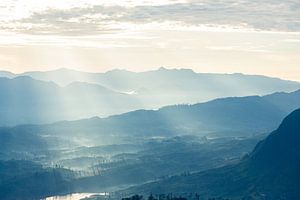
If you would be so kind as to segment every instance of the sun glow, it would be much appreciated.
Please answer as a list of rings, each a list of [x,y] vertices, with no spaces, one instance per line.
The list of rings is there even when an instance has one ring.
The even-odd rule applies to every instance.
[[[175,1],[166,0],[162,1],[140,1],[134,0],[112,1],[106,0],[100,1],[92,0],[36,1],[38,0],[20,1],[5,0],[0,8],[0,63],[4,70],[19,72],[31,70],[48,70],[63,67],[88,71],[105,71],[115,68],[124,68],[135,71],[143,71],[156,68],[160,66],[191,68],[199,72],[240,72],[254,74],[263,74],[296,80],[300,80],[298,63],[300,62],[300,48],[298,44],[300,39],[300,33],[296,25],[285,25],[296,28],[289,30],[269,26],[273,25],[266,22],[263,28],[258,21],[253,21],[245,15],[247,21],[239,21],[241,17],[234,7],[239,6],[243,10],[245,5],[240,4],[232,6],[232,13],[225,22],[220,23],[214,16],[222,17],[222,2],[216,7],[212,1],[203,2]],[[257,7],[256,2],[246,5],[256,13]],[[213,12],[212,8],[221,10],[212,16],[206,14],[206,10]],[[295,18],[291,12],[289,18]],[[277,20],[286,20],[279,17]],[[260,13],[264,14],[263,8]],[[271,5],[277,7],[282,5]],[[284,11],[290,13],[289,9]]]

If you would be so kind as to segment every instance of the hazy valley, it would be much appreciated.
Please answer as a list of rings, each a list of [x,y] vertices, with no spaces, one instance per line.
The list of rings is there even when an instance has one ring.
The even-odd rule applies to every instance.
[[[189,70],[172,70],[160,69],[156,71],[140,73],[114,71],[103,74],[85,74],[78,80],[59,78],[67,75],[59,73],[76,73],[68,70],[39,73],[27,73],[20,76],[3,74],[0,87],[2,96],[0,106],[2,128],[0,128],[0,172],[1,176],[0,189],[0,199],[37,199],[49,196],[62,195],[70,193],[110,193],[110,198],[119,198],[136,194],[172,194],[180,196],[189,193],[198,194],[204,199],[212,197],[263,199],[262,194],[277,199],[283,194],[283,198],[296,199],[299,195],[296,191],[298,182],[293,176],[297,176],[295,170],[298,165],[299,150],[297,145],[298,137],[299,111],[293,111],[300,107],[300,96],[299,83],[258,76],[234,75],[197,74]],[[124,85],[121,81],[128,82],[129,79],[137,82],[143,80],[139,86],[145,88],[149,86],[152,73],[156,78],[157,86],[143,90],[145,96],[138,93],[127,94],[119,91],[136,90],[135,83]],[[213,81],[208,88],[203,88],[201,81]],[[120,82],[119,88],[113,84],[116,76]],[[286,177],[286,182],[278,183],[281,176]],[[233,83],[225,86],[220,83],[224,81]],[[281,160],[274,159],[274,154],[279,154]],[[94,199],[108,197],[94,195]],[[152,110],[151,101],[157,109]],[[252,183],[259,181],[254,189]],[[281,155],[280,151],[285,151],[286,156]],[[173,99],[172,96],[177,96],[182,99]],[[163,100],[157,105],[157,98]],[[106,116],[99,117],[99,112]],[[170,79],[179,81],[172,83]],[[214,97],[218,98],[203,102]],[[80,117],[85,119],[72,120]],[[192,90],[186,90],[190,85]],[[293,113],[282,122],[291,112]],[[192,104],[195,100],[200,102]]]

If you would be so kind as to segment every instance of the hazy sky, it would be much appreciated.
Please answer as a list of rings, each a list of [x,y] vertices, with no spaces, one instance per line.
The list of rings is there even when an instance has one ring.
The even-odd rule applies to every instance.
[[[143,71],[164,66],[168,68],[191,68],[198,72],[241,72],[251,74],[262,74],[296,80],[300,80],[300,0],[294,0],[160,0],[154,1],[144,0],[58,0],[1,0],[0,9],[0,69],[18,72],[37,70],[49,70],[64,67],[87,71],[105,71],[115,68],[121,68],[136,71]]]

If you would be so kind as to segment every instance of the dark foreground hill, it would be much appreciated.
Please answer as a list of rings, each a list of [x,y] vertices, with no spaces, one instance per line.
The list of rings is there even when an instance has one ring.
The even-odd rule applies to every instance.
[[[300,199],[300,134],[300,108],[285,118],[277,130],[271,133],[266,139],[259,143],[250,155],[237,164],[193,174],[182,176],[177,176],[164,180],[147,184],[127,190],[125,194],[131,194],[135,193],[139,194],[160,193],[175,193],[180,194],[192,192],[200,194],[203,197],[222,197],[235,199],[239,199],[245,197],[245,199],[267,199],[274,200],[278,199],[295,200]]]
[[[48,196],[70,192],[71,189],[69,181],[73,178],[72,172],[68,170],[60,168],[44,168],[40,165],[30,161],[18,160],[12,160],[8,161],[0,161],[0,199],[3,200],[37,200],[42,198]]]

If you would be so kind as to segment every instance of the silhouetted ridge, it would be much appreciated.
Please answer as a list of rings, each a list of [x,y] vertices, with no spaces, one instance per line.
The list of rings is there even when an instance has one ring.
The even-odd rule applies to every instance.
[[[249,157],[242,159],[239,163],[197,173],[193,173],[189,175],[174,176],[164,180],[150,183],[127,190],[126,192],[133,194],[147,194],[152,193],[156,194],[167,193],[181,194],[188,193],[197,193],[201,196],[206,198],[211,197],[225,197],[230,199],[269,200],[281,199],[292,200],[296,200],[300,199],[300,144],[300,108],[286,117],[281,124],[278,129],[273,132],[264,140],[257,145]]]
[[[272,167],[278,166],[289,165],[299,163],[300,159],[300,109],[298,109],[286,117],[281,124],[277,130],[273,132],[270,136],[263,141],[258,144],[253,152],[251,156],[253,161],[257,164],[264,166],[274,166]]]
[[[294,111],[289,115],[285,118],[279,127],[277,131],[284,132],[282,131],[286,132],[285,136],[289,136],[287,137],[293,136],[293,139],[300,139],[300,109],[298,109]]]

